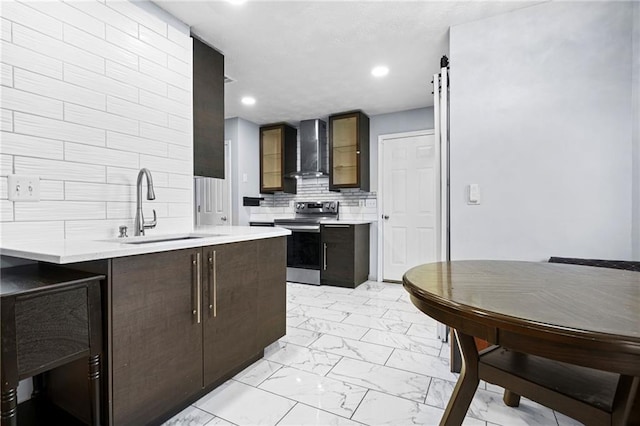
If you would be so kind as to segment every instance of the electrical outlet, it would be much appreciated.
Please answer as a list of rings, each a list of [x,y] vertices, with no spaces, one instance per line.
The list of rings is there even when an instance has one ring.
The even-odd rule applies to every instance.
[[[371,208],[375,208],[377,204],[376,199],[374,198],[372,199],[366,199],[365,202],[365,206]]]
[[[24,201],[31,202],[40,201],[40,178],[36,175],[8,175],[8,199],[15,202]]]

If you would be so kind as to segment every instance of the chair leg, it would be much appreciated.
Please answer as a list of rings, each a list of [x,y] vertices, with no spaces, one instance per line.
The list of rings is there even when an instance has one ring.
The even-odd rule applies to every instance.
[[[503,396],[503,400],[506,405],[510,407],[518,407],[519,405],[521,396],[507,389],[505,389]]]

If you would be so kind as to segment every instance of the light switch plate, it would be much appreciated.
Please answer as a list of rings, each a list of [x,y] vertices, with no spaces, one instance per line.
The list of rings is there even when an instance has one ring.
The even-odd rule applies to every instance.
[[[375,197],[374,199],[366,199],[365,202],[365,206],[371,208],[375,208],[377,204]]]
[[[481,198],[480,193],[480,189],[479,184],[470,184],[469,186],[468,199],[468,204],[471,205],[476,205],[480,204]]]
[[[40,177],[36,175],[17,175],[13,174],[8,176],[8,200],[16,202],[31,202],[40,201]]]

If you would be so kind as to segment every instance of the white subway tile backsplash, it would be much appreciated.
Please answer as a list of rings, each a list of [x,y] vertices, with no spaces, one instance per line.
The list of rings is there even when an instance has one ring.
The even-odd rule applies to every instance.
[[[64,104],[64,113],[65,121],[84,124],[92,127],[115,131],[134,135],[138,135],[138,121],[124,117],[93,109],[71,104]]]
[[[182,104],[187,106],[191,106],[193,101],[191,91],[184,90],[171,85],[169,85],[167,94],[168,98],[177,101]]]
[[[51,200],[49,201],[58,200],[64,200],[64,187],[65,183],[62,181],[48,180],[44,180],[40,179],[40,196],[41,200]]]
[[[5,200],[0,200],[0,221],[4,222],[13,221],[14,219],[14,215],[13,204],[15,204],[11,201]]]
[[[7,199],[8,197],[8,178],[6,177],[0,177],[0,199]]]
[[[12,22],[6,19],[2,18],[0,18],[0,39],[10,42],[11,42],[12,38]]]
[[[57,1],[29,1],[24,3],[28,6],[45,14],[59,22],[63,22],[74,26],[98,37],[105,38],[105,25],[104,21],[93,17],[68,4]]]
[[[55,39],[30,29],[14,23],[13,28],[13,43],[42,54],[100,73],[104,73],[105,62],[104,58],[88,51],[84,50],[60,40]],[[25,68],[35,72],[41,72],[28,66]]]
[[[12,155],[0,154],[0,176],[6,176],[13,173],[13,157]]]
[[[106,3],[107,6],[132,19],[139,23],[139,24],[151,29],[160,34],[166,36],[167,32],[167,23],[158,17],[151,14],[135,4],[136,3],[120,0],[107,0]]]
[[[186,146],[192,145],[192,139],[191,135],[177,130],[157,126],[152,124],[141,122],[140,125],[140,136],[151,139],[159,140],[164,142]]]
[[[65,238],[68,240],[84,240],[89,239],[93,240],[110,239],[118,237],[118,233],[119,226],[127,226],[129,235],[133,237],[134,220],[70,220],[65,222]]]
[[[66,182],[64,190],[65,196],[65,200],[80,201],[118,201],[120,202],[135,201],[136,193],[136,187],[128,185],[125,186],[121,185],[94,183],[82,182]]]
[[[8,132],[2,132],[1,136],[2,144],[2,152],[6,154],[25,156],[36,156],[40,158],[58,159],[62,160],[64,156],[63,146],[63,142],[56,140],[48,139]]]
[[[138,36],[138,25],[135,21],[95,0],[86,0],[82,1],[74,0],[65,0],[66,3],[79,10],[110,25],[136,37]]]
[[[129,35],[113,27],[107,27],[106,40],[129,51],[134,53],[139,56],[146,58],[163,66],[167,66],[167,53],[157,49],[152,45],[147,44],[138,39],[137,37]]]
[[[64,24],[63,31],[64,37],[64,41],[69,44],[90,52],[99,52],[101,57],[120,63],[123,65],[136,69],[138,59],[136,55],[114,44],[107,41],[102,38],[96,37],[69,25]]]
[[[169,128],[182,132],[186,133],[190,133],[192,130],[192,123],[191,119],[187,119],[169,114],[168,117],[168,124]]]
[[[17,240],[22,241],[34,241],[43,240],[58,241],[64,239],[64,221],[45,221],[43,222],[3,222],[0,226],[0,240],[13,241]]]
[[[0,74],[1,72],[0,80],[0,84],[4,86],[12,87],[13,85],[13,67],[7,64],[3,63],[0,62]],[[0,57],[1,60],[3,58],[1,57]]]
[[[163,95],[167,94],[167,84],[164,82],[157,79],[152,76],[142,74],[139,72],[113,62],[107,60],[106,65],[106,75],[114,79],[125,83],[130,84],[142,89]]]
[[[1,124],[0,129],[3,131],[12,132],[13,130],[13,111],[11,110],[6,109],[2,108],[1,111]]]
[[[107,111],[111,113],[125,117],[134,117],[138,120],[166,127],[168,126],[168,113],[136,103],[109,96],[107,99]]]
[[[53,78],[21,69],[14,70],[14,87],[18,89],[52,98],[87,106],[98,109],[104,110],[106,103],[106,96],[101,93],[81,87]]]
[[[139,163],[137,154],[133,154],[123,151],[88,145],[65,142],[65,160],[68,161],[89,164],[95,164],[99,165],[137,168]]]
[[[42,137],[104,146],[105,144],[106,132],[102,129],[85,126],[64,121],[56,120],[18,112],[14,112],[14,131],[18,133]]]
[[[190,58],[189,51],[190,49],[175,43],[166,37],[159,34],[144,27],[139,27],[139,38],[146,43],[157,47],[162,50],[167,52],[170,55],[185,62],[189,62]]]
[[[139,96],[140,104],[141,104],[161,110],[183,118],[191,118],[191,108],[185,108],[185,105],[180,102],[144,90],[140,90]]]
[[[191,75],[192,69],[191,64],[185,62],[172,56],[168,56],[167,67],[171,70],[188,77]]]
[[[2,100],[2,107],[10,110],[28,112],[46,117],[53,118],[62,119],[63,113],[63,104],[61,101],[45,97],[32,93],[4,86],[0,86],[0,93]]]
[[[172,144],[168,144],[168,157],[183,160],[187,160],[191,159],[193,154],[193,150],[191,147],[183,146]]]
[[[182,75],[174,71],[143,58],[140,58],[139,65],[139,71],[143,74],[156,77],[165,82],[186,90],[188,90],[192,80],[190,77]]]
[[[2,53],[0,59],[3,63],[17,67],[23,68],[46,75],[57,78],[62,78],[62,61],[58,60],[11,43],[0,41],[0,50]],[[4,76],[3,83],[4,85]]]
[[[3,237],[15,239],[60,239],[113,238],[119,225],[134,226],[136,180],[140,167],[148,167],[152,172],[157,199],[144,202],[144,217],[151,217],[155,208],[160,224],[148,234],[188,231],[192,229],[193,164],[192,137],[192,43],[188,27],[168,18],[151,4],[139,6],[127,0],[108,1],[94,0],[33,3],[22,0],[18,3],[2,3],[0,48],[2,141],[0,145],[0,228]],[[41,179],[41,201],[37,203],[10,203],[7,199],[7,175],[13,172],[38,175]]]
[[[68,201],[42,201],[35,203],[15,203],[15,221],[67,220],[88,219],[106,219],[106,206],[104,202],[84,202]]]
[[[101,182],[105,182],[106,177],[105,166],[69,162],[67,161],[15,156],[15,174],[26,174],[39,175],[41,179],[68,181]]]
[[[141,154],[140,157],[140,167],[145,167],[151,170],[152,172],[156,170],[158,171],[178,174],[191,175],[193,174],[192,161],[185,161],[167,158],[152,156]]]
[[[111,148],[120,150],[159,156],[167,156],[168,148],[167,149],[168,144],[165,142],[160,142],[152,139],[148,139],[120,133],[109,131],[107,133],[107,146]]]
[[[139,169],[129,169],[117,167],[107,167],[107,183],[125,185],[131,185],[135,186]],[[154,187],[169,187],[168,174],[154,169],[149,169],[152,174],[152,178],[154,183]],[[143,164],[141,167],[145,167]]]
[[[168,26],[168,31],[167,35],[169,40],[181,46],[186,49],[191,49],[192,47],[190,34],[188,30],[187,31],[181,30],[171,25]]]
[[[99,92],[105,95],[110,95],[134,102],[138,102],[138,89],[134,86],[121,82],[109,77],[89,71],[79,67],[69,64],[64,64],[64,80],[69,83]]]
[[[2,17],[10,21],[17,22],[32,29],[47,35],[58,39],[62,39],[62,22],[46,14],[32,8],[29,3],[25,3],[14,1],[2,1]]]

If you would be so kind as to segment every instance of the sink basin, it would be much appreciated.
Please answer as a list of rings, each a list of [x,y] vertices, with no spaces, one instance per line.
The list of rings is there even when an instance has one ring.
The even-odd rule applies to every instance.
[[[225,235],[223,234],[174,234],[172,235],[142,236],[127,237],[123,238],[118,238],[107,240],[109,242],[113,242],[123,244],[134,244],[134,245],[155,243],[190,240],[197,239],[220,236]]]

